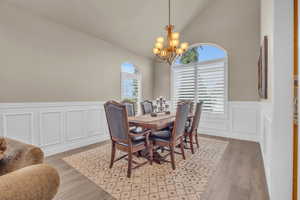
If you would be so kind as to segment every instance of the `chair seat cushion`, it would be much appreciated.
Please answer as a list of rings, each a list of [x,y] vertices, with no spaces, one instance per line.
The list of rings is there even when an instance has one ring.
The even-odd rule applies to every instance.
[[[144,142],[145,140],[145,136],[139,136],[141,135],[132,137],[132,141],[133,143]]]
[[[144,130],[140,127],[132,126],[134,127],[130,127],[130,132],[135,133],[142,133],[143,131]]]
[[[167,130],[165,130],[163,131],[153,132],[151,135],[151,139],[158,139],[169,140],[171,137],[171,132]]]

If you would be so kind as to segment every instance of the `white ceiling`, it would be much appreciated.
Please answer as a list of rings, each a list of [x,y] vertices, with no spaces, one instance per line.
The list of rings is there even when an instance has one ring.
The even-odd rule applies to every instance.
[[[165,34],[164,29],[168,22],[168,0],[6,0],[18,6],[25,8],[54,21],[78,30],[92,35],[109,42],[127,49],[137,54],[149,57],[152,57],[152,48],[156,37]],[[208,0],[172,0],[172,17],[171,22],[174,24],[177,31],[181,31],[205,6]]]

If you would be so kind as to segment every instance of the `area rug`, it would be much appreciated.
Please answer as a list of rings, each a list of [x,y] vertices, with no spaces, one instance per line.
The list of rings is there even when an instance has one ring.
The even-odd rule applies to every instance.
[[[181,155],[176,155],[176,170],[172,170],[170,163],[159,164],[153,163],[152,166],[148,164],[133,170],[131,179],[126,177],[127,171],[127,161],[124,159],[114,163],[113,169],[109,169],[109,165],[111,152],[111,144],[105,144],[99,147],[67,157],[62,159],[107,192],[117,199],[128,200],[126,199],[137,200],[160,199],[173,200],[177,199],[186,200],[199,200],[206,190],[210,180],[215,172],[225,150],[228,142],[200,137],[199,139],[200,147],[195,149],[195,154],[191,154],[190,150],[186,150],[186,160],[183,160]],[[134,158],[135,161],[144,162],[145,158]],[[118,150],[116,156],[123,155]]]

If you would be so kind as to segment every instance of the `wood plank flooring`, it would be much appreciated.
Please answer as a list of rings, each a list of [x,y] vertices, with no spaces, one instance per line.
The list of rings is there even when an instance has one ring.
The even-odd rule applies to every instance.
[[[229,141],[229,144],[219,165],[216,173],[210,182],[208,189],[204,196],[204,200],[269,200],[261,152],[258,143],[224,138],[218,137],[206,136],[204,137],[215,138],[221,140]],[[102,142],[59,154],[46,158],[46,162],[58,169],[61,177],[61,185],[55,200],[104,200],[113,199],[111,196],[84,176],[64,162],[61,158],[96,147],[105,143],[106,142]]]

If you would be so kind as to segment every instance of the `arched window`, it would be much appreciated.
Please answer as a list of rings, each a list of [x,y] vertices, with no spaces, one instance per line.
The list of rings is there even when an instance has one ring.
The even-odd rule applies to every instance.
[[[174,61],[172,68],[172,98],[175,103],[181,100],[192,100],[196,102],[203,101],[204,103],[203,108],[203,112],[213,114],[219,114],[223,115],[226,113],[227,95],[227,74],[228,56],[226,51],[222,48],[216,45],[210,44],[198,44],[190,47],[188,51]]]
[[[137,103],[141,101],[141,76],[139,72],[135,66],[133,64],[129,63],[126,62],[121,65],[121,99],[124,100],[129,100],[133,102]]]

